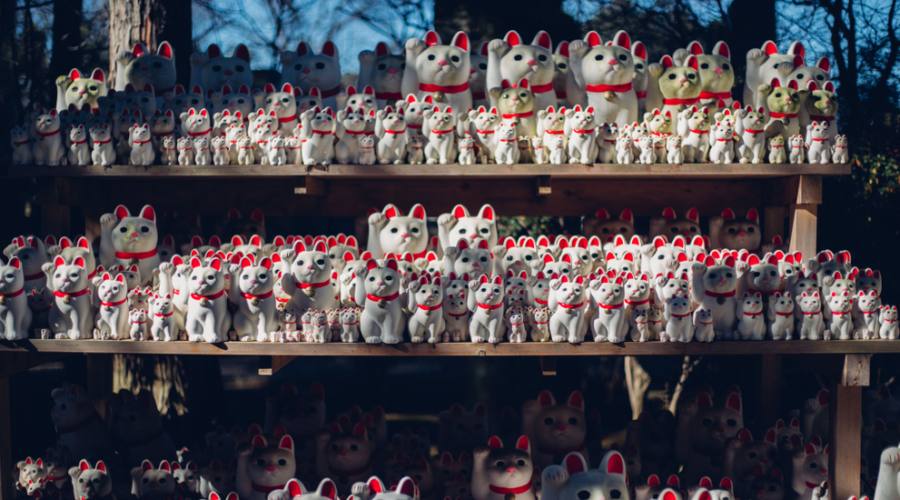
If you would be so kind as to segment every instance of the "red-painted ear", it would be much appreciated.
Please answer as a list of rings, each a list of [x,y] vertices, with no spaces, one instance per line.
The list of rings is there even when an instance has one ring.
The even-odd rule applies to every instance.
[[[556,402],[554,397],[552,393],[547,390],[542,390],[538,395],[537,400],[541,407],[545,408],[555,406]]]
[[[692,55],[693,56],[689,56],[685,62],[685,65],[690,67],[696,71],[699,71],[699,63],[697,57]]]
[[[763,43],[762,49],[764,53],[768,56],[770,56],[777,53],[778,51],[777,45],[773,41],[769,40]]]
[[[141,464],[141,469],[144,471],[153,470],[154,468],[153,464],[148,460],[144,459]]]
[[[667,489],[663,495],[662,496],[662,500],[678,500],[678,497],[676,493],[670,489]]]
[[[668,69],[674,66],[674,62],[671,56],[667,55],[663,55],[660,60],[660,64],[664,69]]]
[[[254,448],[265,448],[268,444],[266,438],[261,434],[254,434],[251,440],[251,446]]]
[[[104,461],[100,460],[101,461],[96,462],[95,469],[101,471],[105,473],[107,472],[107,467]],[[90,467],[85,460],[81,460],[84,465],[79,465],[81,469],[81,470],[85,470],[84,466],[87,465],[88,469]]]
[[[291,478],[286,484],[285,488],[288,492],[291,498],[293,498],[304,494],[303,488],[300,482],[296,479]]]
[[[293,451],[294,449],[294,442],[291,436],[285,433],[280,439],[279,444],[279,448],[284,450]]]
[[[521,38],[517,31],[513,30],[509,30],[504,37],[504,41],[511,47],[514,47],[522,44]]]
[[[392,258],[389,258],[385,260],[385,265],[386,267],[395,271],[398,271],[398,265],[396,260]]]
[[[607,474],[617,474],[621,475],[625,474],[625,463],[623,457],[619,452],[615,451],[610,451],[607,463]]]
[[[588,43],[591,48],[602,45],[602,40],[600,36],[597,32],[592,30],[588,32],[585,36],[584,41]]]
[[[330,39],[323,44],[321,52],[323,54],[330,57],[335,57],[337,53],[337,47]]]
[[[501,439],[497,435],[493,435],[488,438],[487,445],[490,449],[499,449],[503,448],[503,444]]]
[[[581,454],[577,452],[570,452],[563,458],[563,464],[570,476],[584,472],[588,470],[587,462]]]
[[[529,438],[525,435],[522,435],[517,438],[515,445],[516,449],[530,453],[531,447]]]
[[[572,391],[568,397],[567,404],[570,407],[575,408],[583,412],[585,410],[584,405],[584,400],[582,392],[578,390],[574,390],[576,391]]]
[[[173,471],[171,465],[168,460],[163,459],[160,463],[158,469],[160,470],[164,470],[169,472]]]
[[[425,34],[424,41],[426,46],[430,47],[441,44],[440,36],[434,31],[429,31]]]
[[[418,203],[412,207],[410,212],[410,216],[417,219],[424,220],[426,219],[426,212],[424,206]]]

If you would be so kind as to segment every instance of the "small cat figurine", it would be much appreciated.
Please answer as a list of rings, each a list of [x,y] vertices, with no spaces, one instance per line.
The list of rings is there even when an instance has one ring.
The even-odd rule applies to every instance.
[[[106,96],[108,92],[105,72],[99,68],[95,68],[89,76],[85,76],[76,68],[72,68],[68,74],[59,76],[56,80],[57,92],[56,107],[57,111],[67,110],[72,106],[78,110],[86,109],[90,110],[98,107],[99,98]]]
[[[231,325],[231,318],[227,308],[227,302],[223,264],[218,258],[214,257],[205,262],[198,257],[192,257],[190,261],[191,269],[188,284],[189,299],[185,321],[185,326],[189,341],[196,342],[218,343],[222,342]]]
[[[268,500],[269,492],[283,488],[286,482],[296,474],[295,446],[293,438],[288,434],[284,434],[276,438],[277,444],[269,442],[262,434],[256,434],[250,440],[250,446],[240,451],[237,461],[235,486],[242,498],[254,500]]]
[[[279,90],[270,83],[265,85],[263,92],[265,93],[264,108],[267,113],[274,111],[276,115],[279,125],[279,131],[285,135],[290,134],[297,125],[298,121],[296,103],[293,86],[289,83],[284,83]]]
[[[444,335],[445,325],[443,309],[443,301],[444,287],[440,275],[428,276],[424,275],[417,280],[411,281],[408,287],[409,301],[408,310],[413,311],[408,320],[408,329],[411,342],[418,343],[426,341],[431,344],[439,342]]]
[[[95,322],[100,340],[120,340],[129,338],[127,332],[129,322],[128,303],[127,305],[128,288],[123,274],[118,274],[113,277],[109,273],[105,273],[100,277],[95,279],[98,303],[98,312]]]
[[[128,142],[131,149],[129,159],[129,164],[137,166],[147,166],[152,165],[155,159],[155,155],[152,142],[152,135],[148,124],[133,124],[129,130],[129,138]]]
[[[359,142],[357,138],[364,135],[366,127],[366,116],[363,109],[359,108],[352,108],[349,106],[345,109],[339,110],[336,115],[337,123],[337,131],[338,141],[335,145],[335,161],[341,164],[357,164],[359,153],[358,148]]]
[[[468,112],[468,118],[467,122],[471,128],[465,132],[472,133],[477,140],[479,155],[479,163],[488,163],[492,161],[492,156],[496,141],[496,129],[500,122],[500,116],[499,111],[495,106],[488,109],[484,106],[481,106]]]
[[[26,279],[23,271],[24,267],[19,257],[13,257],[5,264],[0,264],[0,338],[10,341],[23,340],[28,338],[33,316],[28,304],[28,295],[26,295]]]
[[[589,106],[595,110],[596,121],[600,123],[614,123],[620,126],[634,122],[638,115],[638,100],[633,85],[635,74],[634,59],[631,53],[631,40],[627,33],[620,30],[609,44],[604,44],[599,34],[594,31],[587,32],[583,40],[575,40],[569,44],[570,68],[578,85],[586,91]]]
[[[69,477],[70,475],[73,492],[79,498],[86,500],[111,500],[115,499],[111,477],[108,473],[107,467],[104,461],[100,460],[93,466],[85,459],[81,459],[79,463],[68,470]]]
[[[162,341],[169,341],[176,340],[180,329],[178,319],[183,326],[183,315],[178,311],[179,316],[176,318],[176,311],[170,294],[161,295],[156,292],[149,301],[149,313],[151,316],[150,335],[153,340]]]
[[[150,85],[161,95],[171,92],[176,82],[176,71],[174,50],[171,44],[165,40],[158,44],[156,53],[151,53],[143,43],[136,43],[130,51],[123,51],[117,55],[115,63],[116,74],[115,91],[124,91],[129,84],[138,89]]]
[[[747,163],[758,164],[763,162],[766,150],[766,139],[765,130],[769,117],[764,107],[760,106],[757,109],[747,105],[741,114],[740,118],[735,122],[735,131],[740,138],[738,149],[738,158],[741,163]]]
[[[89,164],[91,160],[86,129],[84,124],[70,126],[68,140],[69,145],[68,158],[68,164],[76,166],[84,166]]]
[[[734,336],[736,301],[737,275],[735,269],[735,259],[729,255],[720,263],[709,255],[704,262],[694,262],[691,267],[692,275],[691,279],[693,299],[698,303],[712,312],[716,338],[730,339]]]
[[[210,136],[212,129],[210,115],[206,108],[198,109],[190,108],[185,112],[180,115],[182,127],[182,136],[187,136],[193,139],[204,136]]]
[[[287,164],[287,153],[285,145],[285,140],[283,137],[275,135],[269,141],[267,153],[268,164],[274,166],[281,166]]]
[[[518,123],[517,119],[514,118],[510,119],[503,119],[496,130],[495,137],[495,142],[492,156],[497,164],[501,164],[512,165],[518,163],[520,154],[517,135]]]
[[[397,261],[392,258],[387,258],[381,265],[373,259],[360,263],[356,271],[356,303],[364,306],[360,319],[360,331],[366,343],[378,343],[395,344],[401,342],[403,337],[404,317],[401,309],[400,294],[400,274]]]
[[[759,213],[755,207],[747,210],[745,217],[738,217],[732,208],[724,208],[719,217],[713,217],[710,221],[710,243],[713,248],[744,249],[752,252],[759,249],[761,241],[761,232]]]
[[[797,306],[800,316],[798,322],[799,338],[802,340],[818,340],[823,338],[825,330],[825,323],[823,317],[822,305],[819,290],[803,291],[798,297]]]
[[[405,45],[405,56],[406,64],[401,87],[403,95],[415,94],[420,100],[430,96],[436,102],[444,102],[454,109],[467,110],[472,109],[472,95],[469,87],[470,65],[470,42],[466,33],[459,31],[454,35],[449,45],[443,45],[440,36],[434,31],[428,31],[422,40],[415,38],[408,39]]]
[[[426,164],[448,164],[457,158],[456,138],[458,133],[458,121],[453,107],[449,106],[443,109],[439,106],[424,110],[423,133],[427,140],[424,151]]]
[[[831,140],[829,131],[831,127],[830,122],[812,120],[806,128],[806,136],[807,162],[814,164],[827,164],[831,162],[831,150],[832,152]]]
[[[768,296],[767,317],[769,325],[769,332],[773,340],[789,340],[793,338],[794,328],[795,305],[790,291],[776,291]]]
[[[361,165],[373,165],[377,162],[376,149],[376,141],[374,135],[362,135],[358,137],[358,148],[359,154],[357,163]]]
[[[762,292],[754,291],[746,291],[738,302],[736,311],[737,317],[737,334],[741,340],[763,340],[766,332],[764,317]]]
[[[596,139],[596,112],[592,104],[583,110],[579,104],[565,112],[565,134],[568,138],[568,156],[570,160],[586,165],[595,163],[599,151]]]
[[[854,328],[854,339],[860,339],[865,340],[878,338],[879,330],[878,316],[881,309],[881,302],[880,298],[875,290],[859,290],[857,294],[856,304],[853,312]]]
[[[801,132],[799,120],[800,100],[800,94],[797,80],[791,80],[784,84],[780,78],[773,78],[770,82],[761,84],[759,90],[766,99],[761,105],[765,107],[769,113],[769,122],[766,127],[767,135],[780,133],[787,139]]]
[[[101,231],[100,260],[106,269],[118,264],[125,266],[137,264],[140,270],[140,275],[144,285],[149,284],[153,278],[153,272],[159,265],[160,261],[157,249],[158,239],[158,233],[156,225],[156,211],[149,205],[145,205],[137,216],[132,216],[127,207],[123,205],[118,205],[113,212],[102,215],[100,219]]]
[[[552,464],[560,455],[574,451],[584,451],[586,431],[585,406],[582,392],[577,390],[571,392],[565,400],[558,402],[550,391],[544,390],[538,394],[536,399],[526,401],[522,408],[522,429],[534,444],[534,459],[538,466],[546,466]]]
[[[724,164],[733,163],[735,158],[735,132],[730,122],[726,121],[717,121],[712,128],[710,135],[710,140],[714,141],[709,151],[709,162],[717,164]]]
[[[483,447],[476,448],[473,453],[473,461],[471,487],[472,497],[476,500],[502,500],[511,497],[523,500],[532,500],[536,498],[532,484],[532,476],[534,472],[534,464],[532,458],[531,442],[527,436],[523,435],[516,440],[514,449],[504,448],[502,440],[496,436],[489,437],[487,448]]]
[[[677,292],[665,300],[664,305],[664,315],[666,322],[665,328],[660,334],[660,341],[681,342],[690,342],[694,331],[694,326],[692,322],[691,302],[687,294],[681,292]],[[686,275],[682,278],[686,280]]]
[[[624,289],[622,277],[610,271],[610,275],[604,275],[590,280],[589,291],[592,302],[598,309],[596,317],[592,320],[591,329],[595,342],[608,341],[612,343],[620,343],[624,341],[628,331],[628,324],[624,312]]]
[[[582,343],[588,328],[586,308],[586,285],[584,276],[579,275],[570,280],[567,275],[557,279],[551,279],[550,283],[549,308],[553,312],[550,318],[549,328],[552,342],[568,342],[574,344]]]
[[[301,114],[301,122],[303,133],[302,154],[304,165],[311,166],[317,165],[326,166],[331,163],[335,153],[334,138],[337,125],[334,112],[330,107],[323,108],[313,108]]]
[[[832,162],[840,164],[845,164],[849,162],[848,140],[846,134],[839,134],[834,137],[834,143],[832,147]]]
[[[375,134],[378,138],[377,151],[378,162],[382,164],[401,164],[406,154],[408,138],[407,125],[403,108],[399,108],[395,111],[393,107],[389,105],[376,112]]]
[[[882,340],[897,340],[900,333],[898,329],[898,311],[897,306],[882,305],[880,309],[878,319],[879,325],[878,338]]]
[[[178,154],[177,141],[174,135],[169,135],[162,138],[160,145],[160,160],[165,164],[170,166],[179,164]],[[96,159],[93,163],[97,164]]]
[[[225,137],[219,136],[213,138],[211,142],[212,156],[212,164],[219,166],[229,164],[230,160],[230,155],[226,143]]]
[[[803,449],[794,454],[792,458],[793,474],[792,486],[797,498],[803,500],[812,500],[815,496],[814,492],[820,484],[828,480],[829,474],[829,451],[828,446],[822,447],[819,438],[815,437],[804,445]]]
[[[712,342],[715,338],[715,332],[713,328],[713,320],[712,313],[709,309],[702,307],[698,307],[693,314],[694,330],[693,338],[699,342]]]
[[[172,468],[170,463],[166,460],[162,460],[157,468],[148,460],[144,459],[140,466],[131,470],[132,483],[131,494],[140,499],[146,499],[167,498],[174,494],[175,490],[175,482],[172,476]]]
[[[465,275],[459,276],[455,273],[448,273],[448,279],[441,281],[444,285],[444,301],[443,308],[445,325],[444,336],[440,341],[445,342],[461,342],[469,340],[468,332],[470,319],[470,313],[468,309],[468,287],[469,277]]]
[[[769,155],[768,158],[770,164],[782,164],[787,163],[788,158],[785,149],[785,138],[781,135],[776,135],[768,140]]]
[[[845,290],[841,292],[833,290],[827,298],[827,304],[830,314],[826,336],[830,333],[830,337],[842,340],[851,340],[853,326],[852,317],[852,310],[854,302],[850,296],[850,292]]]
[[[696,106],[691,106],[678,113],[677,126],[677,133],[682,136],[682,146],[685,163],[701,163],[706,161],[709,149],[710,117],[710,112],[708,107],[699,108]]]
[[[633,340],[643,342],[651,340],[649,328],[646,318],[648,312],[651,305],[653,291],[648,274],[643,274],[635,275],[628,272],[625,276],[624,293],[625,315],[628,322],[630,338]],[[641,321],[637,321],[640,317]]]
[[[55,338],[67,338],[71,340],[77,340],[91,338],[93,331],[94,320],[91,310],[91,287],[87,277],[88,273],[85,258],[80,256],[74,258],[69,264],[60,254],[51,262],[43,264],[42,269],[47,279],[47,285],[54,295],[54,301],[49,312],[48,319],[51,332]]]
[[[33,164],[32,145],[32,140],[27,130],[23,127],[19,126],[14,126],[10,132],[10,137],[12,149],[12,157],[13,165],[21,166]]]
[[[637,145],[639,150],[638,163],[648,165],[657,162],[654,140],[650,135],[642,135],[637,140]]]
[[[55,108],[38,114],[35,120],[33,128],[34,136],[34,142],[32,146],[33,158],[35,164],[43,166],[57,166],[65,164],[65,152],[61,135],[61,128],[60,117]]]
[[[590,470],[587,461],[583,455],[577,451],[569,453],[563,457],[562,465],[552,465],[544,469],[542,475],[542,487],[541,498],[548,500],[560,500],[578,498],[585,492],[598,493],[601,498],[629,498],[626,476],[630,471],[630,467],[626,471],[626,462],[623,456],[617,451],[611,450],[604,455],[599,468],[595,470]],[[679,495],[672,488],[667,488],[652,497],[661,500],[681,500]]]
[[[492,276],[483,273],[480,277],[469,281],[468,309],[472,314],[469,326],[469,336],[473,343],[487,342],[493,344],[497,344],[504,338],[505,332],[504,309],[504,295],[503,280],[501,276],[496,275]]]

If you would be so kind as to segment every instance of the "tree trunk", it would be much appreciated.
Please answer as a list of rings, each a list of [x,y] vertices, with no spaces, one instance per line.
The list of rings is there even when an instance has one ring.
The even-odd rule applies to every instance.
[[[79,67],[82,63],[82,35],[81,31],[83,19],[83,2],[79,0],[53,0],[52,52],[48,74],[52,79],[66,73],[73,67]],[[90,72],[90,68],[81,68],[85,71]]]
[[[0,121],[0,158],[11,158],[9,129],[12,125],[21,122],[20,90],[16,80],[13,61],[17,60],[16,51],[16,31],[15,27],[16,16],[8,13],[15,12],[17,0],[0,0],[0,11],[8,14],[0,16],[0,109],[6,110],[6,117]]]
[[[540,15],[535,15],[535,9],[525,8],[520,0],[435,0],[435,25],[442,35],[449,35],[458,30],[466,31],[473,38],[478,37],[482,40],[501,37],[510,29],[516,29],[526,41],[530,41],[536,32],[542,29],[549,32],[554,42],[575,38],[581,31],[579,24],[562,10],[562,0],[545,0],[540,3]]]
[[[732,59],[739,69],[736,74],[737,80],[736,85],[738,89],[742,88],[744,79],[744,70],[746,62],[746,54],[749,49],[761,47],[763,42],[767,40],[776,40],[776,23],[775,0],[734,0],[728,8],[728,15],[729,25],[725,33],[726,40],[732,53]]]
[[[192,38],[192,2],[185,0],[160,0],[164,10],[163,16],[163,22],[159,32],[159,41],[169,41],[174,50],[177,73],[179,83],[188,85],[190,80],[190,55],[193,51]]]
[[[116,82],[116,61],[120,53],[130,51],[135,43],[142,42],[152,49],[156,47],[158,34],[161,24],[163,8],[161,0],[109,0],[109,82]]]

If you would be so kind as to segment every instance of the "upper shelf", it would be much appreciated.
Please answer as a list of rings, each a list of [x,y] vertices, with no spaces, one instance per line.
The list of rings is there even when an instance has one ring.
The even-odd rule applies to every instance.
[[[0,343],[0,360],[3,353],[24,352],[58,353],[174,355],[296,356],[362,356],[377,357],[398,356],[417,357],[436,356],[440,357],[519,356],[669,356],[696,355],[822,355],[900,353],[900,341],[856,341],[723,341],[706,344],[700,343],[627,342],[621,345],[589,342],[580,345],[545,343],[502,344],[496,345],[466,343],[375,345],[361,343],[343,344],[227,342],[217,345],[179,341],[169,342],[139,341],[110,341],[88,340],[81,341],[32,339],[18,344]]]
[[[712,179],[773,178],[803,175],[836,176],[850,174],[851,164],[791,164],[777,165],[705,164],[673,164],[631,165],[609,164],[583,165],[574,164],[556,165],[519,164],[513,165],[475,165],[469,166],[456,164],[442,165],[332,165],[326,169],[309,169],[303,166],[235,166],[167,166],[163,165],[144,167],[126,165],[69,167],[12,166],[8,170],[10,177],[50,177],[73,178],[95,177],[110,178],[139,177],[201,177],[205,178],[302,177],[307,176],[331,180],[350,179],[423,179],[462,178],[481,179],[545,177],[566,179],[615,178],[679,178]]]

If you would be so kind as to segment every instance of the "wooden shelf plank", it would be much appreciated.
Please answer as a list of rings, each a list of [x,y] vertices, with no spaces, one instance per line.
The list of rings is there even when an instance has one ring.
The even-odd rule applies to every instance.
[[[502,356],[668,356],[695,355],[711,356],[726,355],[826,355],[900,353],[900,341],[724,341],[707,344],[695,343],[628,342],[623,345],[588,342],[581,345],[533,343],[488,345],[467,343],[423,344],[378,345],[330,343],[326,344],[231,342],[215,345],[180,341],[168,342],[105,341],[93,340],[78,341],[34,339],[20,344],[0,343],[0,354],[18,352],[107,354],[275,356],[339,356],[376,357],[399,356],[419,357]]]
[[[593,178],[684,178],[719,179],[774,178],[802,175],[815,175],[832,176],[849,174],[851,168],[849,164],[750,165],[736,164],[719,165],[713,164],[675,164],[632,165],[600,164],[586,166],[577,164],[553,165],[520,164],[514,165],[480,165],[468,166],[452,164],[448,165],[332,165],[326,170],[315,169],[308,172],[305,166],[211,166],[159,166],[140,167],[128,165],[69,167],[12,166],[7,173],[11,177],[111,178],[130,177],[223,177],[227,178],[256,177],[284,178],[309,176],[325,178],[329,180],[379,178],[441,179],[446,178],[515,178],[545,176],[576,179]]]

